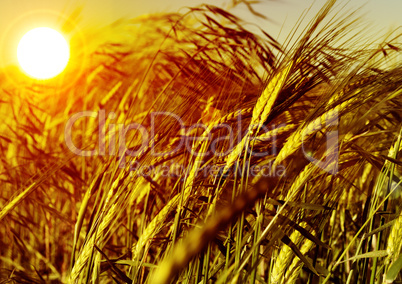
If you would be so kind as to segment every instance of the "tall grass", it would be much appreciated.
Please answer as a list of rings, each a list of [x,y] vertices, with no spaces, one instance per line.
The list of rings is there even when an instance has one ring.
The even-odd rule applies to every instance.
[[[73,37],[73,56],[70,67],[61,78],[46,82],[28,80],[9,68],[2,79],[0,109],[3,124],[0,129],[1,172],[0,215],[1,278],[7,283],[288,283],[389,283],[401,281],[401,181],[402,81],[400,31],[396,31],[381,41],[367,41],[356,27],[358,19],[355,14],[336,10],[335,1],[330,1],[307,23],[302,21],[285,43],[279,43],[266,32],[254,33],[246,29],[246,24],[229,11],[208,4],[190,9],[184,14],[160,14],[119,21],[108,27]],[[72,151],[71,143],[87,153]],[[130,124],[133,128],[122,132]]]

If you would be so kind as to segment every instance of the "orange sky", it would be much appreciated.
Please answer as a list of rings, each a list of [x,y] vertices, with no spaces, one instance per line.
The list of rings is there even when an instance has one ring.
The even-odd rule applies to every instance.
[[[197,0],[91,0],[78,1],[74,0],[2,0],[0,23],[0,47],[1,53],[0,66],[14,62],[15,58],[14,54],[19,40],[26,31],[39,26],[48,26],[57,28],[60,15],[70,15],[75,8],[82,7],[79,25],[84,26],[94,26],[105,25],[123,17],[135,17],[146,13],[172,11],[176,11],[185,6],[194,6],[205,2],[226,8],[230,0],[209,0],[205,1]],[[237,8],[234,13],[262,26],[273,36],[277,36],[282,25],[284,25],[283,35],[293,27],[300,14],[312,4],[313,0],[263,0],[264,4],[260,4],[257,8],[258,12],[265,14],[273,22],[268,22],[256,19],[250,15],[244,5]],[[402,0],[352,0],[347,7],[356,8],[367,3],[360,11],[373,26],[366,31],[375,34],[379,31],[389,31],[391,27],[394,28],[402,26]],[[327,1],[324,0],[316,0],[311,16]]]

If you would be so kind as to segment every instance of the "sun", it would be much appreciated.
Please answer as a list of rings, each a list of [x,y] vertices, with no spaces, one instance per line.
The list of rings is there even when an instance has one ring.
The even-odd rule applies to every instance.
[[[47,27],[38,27],[27,32],[21,39],[18,45],[17,54],[18,61],[23,71],[33,78],[40,79],[49,79],[54,77],[63,71],[67,65],[70,55],[70,50],[69,45],[61,33],[55,30]]]

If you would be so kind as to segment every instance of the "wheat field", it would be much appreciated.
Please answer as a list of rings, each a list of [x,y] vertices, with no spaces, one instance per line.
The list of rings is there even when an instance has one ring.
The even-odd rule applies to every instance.
[[[365,19],[339,8],[334,0],[329,0],[314,17],[302,20],[285,42],[279,42],[266,31],[249,31],[245,23],[228,9],[207,5],[189,8],[184,13],[156,14],[117,22],[100,30],[89,30],[73,36],[71,64],[62,75],[48,82],[28,80],[9,67],[1,78],[0,175],[0,283],[372,283],[402,283],[402,217],[401,213],[402,135],[402,34],[400,29],[374,39],[365,37],[358,24]]]

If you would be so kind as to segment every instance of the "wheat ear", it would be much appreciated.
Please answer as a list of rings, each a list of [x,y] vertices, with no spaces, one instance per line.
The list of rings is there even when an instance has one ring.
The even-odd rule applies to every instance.
[[[187,200],[192,190],[194,180],[195,180],[198,170],[202,163],[203,159],[202,153],[205,152],[208,145],[208,141],[204,141],[201,152],[197,156],[187,178],[186,178],[184,190],[181,195],[177,195],[170,199],[169,201],[153,219],[142,233],[137,242],[132,248],[132,259],[138,260],[141,254],[143,248],[150,238],[157,234],[166,217],[170,212],[176,208],[178,204],[180,199]]]
[[[293,64],[288,64],[288,66],[282,70],[271,79],[267,86],[262,93],[257,102],[253,110],[252,118],[249,127],[248,134],[244,136],[240,142],[236,146],[232,152],[228,155],[225,166],[222,173],[227,173],[228,170],[233,166],[235,162],[243,152],[249,141],[249,137],[253,137],[259,130],[267,118],[270,113],[286,79]]]
[[[299,149],[302,145],[304,140],[306,140],[319,130],[323,129],[325,126],[330,125],[336,122],[339,116],[344,109],[353,103],[354,103],[355,99],[353,98],[346,101],[341,104],[334,107],[312,121],[305,126],[301,125],[298,130],[294,131],[293,133],[287,140],[283,146],[273,164],[272,169],[274,169],[282,162],[288,157]]]
[[[284,283],[285,276],[294,257],[294,254],[290,246],[283,244],[281,249],[276,260],[271,273],[271,283],[274,284]],[[302,234],[298,230],[294,230],[290,236],[290,240],[297,246],[301,242],[303,238]],[[302,227],[306,227],[306,223],[304,222],[300,224]]]
[[[290,265],[285,277],[286,281],[286,283],[290,284],[294,284],[298,278],[300,272],[303,265],[302,261],[297,257],[296,258],[295,257]],[[313,241],[309,240],[310,239],[305,239],[300,249],[300,253],[304,255],[308,253],[314,245]]]
[[[75,263],[70,274],[69,281],[70,283],[74,283],[78,278],[82,270],[87,263],[93,251],[95,244],[102,248],[102,243],[106,238],[106,231],[113,220],[121,213],[121,209],[124,205],[126,198],[119,198],[119,195],[123,195],[122,191],[119,191],[121,182],[127,178],[127,173],[129,169],[127,167],[121,171],[116,179],[112,184],[108,192],[103,209],[106,214],[101,220],[96,231],[92,235],[89,240],[84,246]],[[134,158],[140,160],[148,152],[150,148],[158,139],[159,137],[158,133],[141,152]],[[139,179],[137,179],[134,187],[135,188],[128,192],[129,200],[133,200],[133,196],[137,194],[138,183]],[[117,200],[117,203],[111,204],[112,200]]]
[[[386,249],[388,254],[388,261],[392,263],[393,262],[398,258],[401,252],[402,246],[401,235],[402,237],[402,212],[401,212],[396,220],[395,220],[388,238],[387,247]]]

